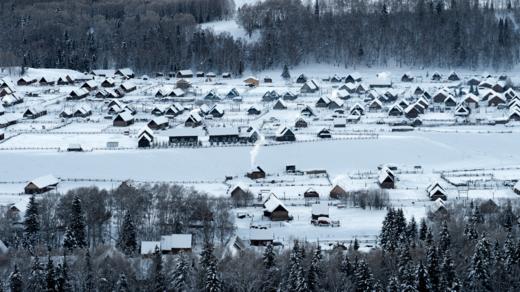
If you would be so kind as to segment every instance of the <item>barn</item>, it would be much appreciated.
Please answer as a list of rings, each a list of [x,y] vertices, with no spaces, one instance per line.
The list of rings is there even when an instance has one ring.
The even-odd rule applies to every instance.
[[[116,127],[126,127],[133,124],[134,122],[134,118],[130,112],[125,110],[125,111],[120,112],[114,119],[113,122],[113,126]]]
[[[268,229],[250,229],[249,239],[250,241],[250,245],[253,246],[266,246],[273,243],[274,239],[274,235],[272,231]]]
[[[317,220],[318,218],[323,217],[329,218],[329,207],[327,204],[323,203],[318,203],[320,204],[312,204],[311,209],[311,216],[313,220]]]
[[[36,106],[35,106],[27,109],[26,110],[23,114],[23,117],[26,118],[31,119],[35,119],[42,116],[47,114],[47,110],[46,110],[43,108]]]
[[[395,186],[395,176],[391,170],[386,167],[383,167],[380,171],[379,177],[378,178],[378,182],[381,188],[386,189],[393,189]]]
[[[170,145],[171,144],[197,145],[199,142],[199,137],[203,136],[202,130],[195,128],[190,128],[176,127],[178,128],[171,129],[164,132],[164,135],[168,137]]]
[[[428,196],[431,199],[429,200],[435,201],[439,198],[440,198],[444,201],[447,200],[447,194],[444,188],[437,182],[435,182],[433,183],[427,187],[426,191]]]
[[[264,209],[263,214],[264,212],[264,216],[268,217],[271,221],[285,221],[290,219],[288,210],[285,206],[274,194],[270,194],[270,195],[263,205]]]
[[[24,189],[25,194],[39,194],[47,192],[56,188],[60,181],[55,177],[52,175],[44,175],[46,176],[39,177],[27,183],[27,184]]]
[[[226,127],[219,127],[217,128],[208,128],[207,130],[209,138],[209,142],[212,143],[238,143],[239,141],[239,133],[238,128]]]
[[[344,188],[337,184],[330,190],[329,197],[332,199],[340,199],[346,196],[347,194],[347,193]]]
[[[256,168],[251,170],[251,171],[246,174],[247,177],[254,180],[257,179],[265,178],[266,177],[266,173],[265,172],[261,167],[257,166]]]
[[[169,119],[163,116],[158,116],[160,117],[155,117],[150,121],[149,121],[147,125],[150,129],[155,130],[165,129],[169,127]]]
[[[276,141],[296,141],[296,138],[294,132],[290,129],[286,127],[282,126],[281,126],[276,133],[275,138]]]

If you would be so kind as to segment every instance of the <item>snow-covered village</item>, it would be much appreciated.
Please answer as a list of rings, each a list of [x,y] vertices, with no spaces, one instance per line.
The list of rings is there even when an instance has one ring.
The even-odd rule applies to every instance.
[[[516,26],[520,8],[518,1],[417,1],[375,1],[364,6],[359,1],[201,0],[111,2],[104,4],[81,0],[78,7],[60,1],[9,1],[21,22],[14,35],[0,34],[12,47],[0,44],[0,165],[0,291],[506,291],[520,290],[520,98],[520,38]],[[67,14],[88,7],[92,12],[77,12],[80,25],[88,28],[88,34],[65,29],[64,44],[31,35],[53,26],[37,22],[45,17],[32,9],[57,9],[56,31],[69,21]],[[295,23],[318,33],[330,28],[329,43],[303,49],[284,42],[300,42],[311,36],[287,35]],[[416,28],[425,50],[397,48],[385,37],[396,24],[406,27],[402,41]],[[465,17],[476,22],[478,13],[483,26],[483,38],[498,32],[498,44],[478,45],[468,39],[469,22],[458,22]],[[400,22],[400,15],[417,14],[443,27],[445,34],[455,33],[460,39],[435,35],[428,39],[429,26],[415,27],[414,19]],[[342,16],[362,21],[375,15],[377,19],[355,29],[328,24]],[[141,47],[126,31],[138,25],[156,27],[143,33],[144,42],[155,45]],[[333,38],[342,30],[350,36],[357,30],[363,34],[352,45]],[[382,38],[379,48],[367,45],[370,36]],[[114,39],[100,44],[111,30]],[[50,43],[59,56],[48,55]],[[446,50],[434,49],[445,40]],[[298,23],[290,17],[300,15]]]

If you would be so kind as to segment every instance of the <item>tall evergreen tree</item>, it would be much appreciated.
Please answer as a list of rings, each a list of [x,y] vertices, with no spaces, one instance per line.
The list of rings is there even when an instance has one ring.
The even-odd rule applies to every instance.
[[[70,221],[67,227],[66,232],[64,238],[64,247],[70,249],[79,248],[83,248],[87,246],[86,240],[85,227],[86,227],[85,220],[82,209],[81,202],[78,196],[74,196],[72,203],[72,207],[70,215]]]
[[[441,273],[440,274],[440,282],[439,291],[460,291],[460,285],[458,281],[453,260],[451,257],[451,253],[449,249],[443,253],[443,259],[440,268]]]
[[[190,268],[186,260],[186,256],[185,255],[181,254],[177,260],[176,266],[174,271],[173,272],[172,277],[172,281],[171,286],[177,291],[185,291],[190,289],[190,283],[189,279],[190,275]]]
[[[58,266],[57,273],[57,279],[56,283],[57,289],[58,292],[64,292],[73,291],[69,276],[68,266],[67,261],[66,255],[64,255],[63,258],[63,263]]]
[[[165,279],[164,274],[163,268],[162,255],[160,249],[156,246],[153,256],[153,265],[152,276],[149,278],[153,279],[153,282],[151,286],[154,286],[153,291],[158,292],[162,292],[166,291]]]
[[[27,288],[32,291],[45,291],[46,287],[46,278],[44,268],[42,264],[41,264],[38,256],[35,256],[32,263],[31,272],[30,276],[27,282]]]
[[[428,232],[428,227],[425,218],[422,218],[420,224],[419,235],[419,239],[422,241],[426,240],[426,236]]]
[[[303,255],[304,253],[303,248],[300,248],[298,241],[295,241],[293,248],[290,255],[288,271],[287,286],[287,290],[291,292],[298,292],[307,291],[308,289],[307,279],[305,278],[303,266]]]
[[[39,211],[38,204],[35,199],[35,195],[32,195],[29,200],[28,206],[24,216],[24,225],[25,241],[24,241],[27,246],[32,248],[34,244],[38,242],[39,238],[40,226],[40,216]]]
[[[372,274],[365,260],[360,260],[355,269],[354,278],[355,290],[356,292],[373,291],[375,284],[375,282]]]
[[[283,73],[282,71],[281,77],[285,80],[289,80],[291,77],[288,66],[287,65],[286,63],[283,68]]]
[[[130,211],[126,211],[122,225],[119,231],[119,236],[117,246],[122,252],[128,256],[136,255],[137,250],[136,228],[135,226]]]
[[[46,291],[49,292],[57,291],[56,286],[56,277],[54,264],[49,253],[48,257],[48,261],[46,267]]]
[[[416,282],[416,291],[421,292],[423,292],[436,291],[432,289],[432,286],[429,281],[429,277],[428,273],[424,267],[422,263],[419,263],[415,273],[416,275],[415,284]]]
[[[473,256],[472,256],[467,279],[467,287],[469,291],[492,291],[493,289],[490,282],[490,268],[489,264],[491,259],[490,258],[490,248],[489,243],[485,237],[478,241]]]
[[[321,268],[321,259],[322,261],[321,248],[318,242],[316,249],[312,258],[311,261],[307,279],[308,287],[309,291],[318,291],[320,287],[320,283],[319,280],[321,276],[322,271]]]

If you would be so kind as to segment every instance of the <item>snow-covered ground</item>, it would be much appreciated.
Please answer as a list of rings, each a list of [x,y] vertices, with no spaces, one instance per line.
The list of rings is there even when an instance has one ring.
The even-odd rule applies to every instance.
[[[184,121],[204,103],[210,106],[217,104],[225,113],[223,117],[205,117],[203,121],[206,128],[250,126],[265,138],[261,144],[212,145],[202,129],[201,147],[158,147],[140,150],[137,146],[138,133],[154,116],[150,113],[154,107],[170,107],[174,101],[153,97],[159,88],[173,87],[179,79],[153,78],[145,80],[138,78],[130,80],[138,88],[119,99],[121,105],[135,108],[135,124],[125,127],[113,127],[114,114],[109,113],[109,99],[94,99],[95,90],[86,98],[79,101],[66,100],[68,93],[83,84],[14,86],[16,93],[24,97],[24,103],[5,107],[6,116],[18,116],[18,123],[1,130],[5,137],[0,143],[0,205],[15,204],[24,206],[28,197],[21,194],[26,182],[43,175],[52,174],[62,180],[57,191],[64,192],[76,187],[95,185],[102,188],[116,188],[122,180],[131,179],[137,182],[166,182],[182,184],[219,197],[229,196],[229,189],[236,184],[244,185],[255,194],[275,193],[287,204],[294,221],[274,224],[262,217],[262,208],[254,207],[233,210],[248,213],[250,217],[236,220],[238,235],[248,239],[251,224],[269,225],[276,240],[286,242],[292,238],[324,242],[347,242],[356,237],[369,246],[379,230],[385,211],[352,208],[336,208],[337,201],[329,200],[328,194],[334,185],[339,184],[348,190],[377,189],[378,166],[387,162],[399,166],[396,189],[388,191],[392,205],[404,208],[406,216],[418,219],[426,214],[432,204],[425,195],[425,187],[436,181],[441,181],[449,194],[448,200],[484,199],[516,199],[510,184],[520,178],[520,154],[517,150],[520,137],[519,122],[500,124],[489,123],[508,116],[509,108],[489,106],[482,100],[465,121],[455,117],[453,108],[433,104],[421,117],[424,125],[398,132],[392,123],[408,120],[402,117],[388,117],[388,109],[393,103],[384,103],[381,110],[368,110],[368,93],[354,94],[341,105],[344,115],[332,109],[316,107],[316,102],[323,96],[333,98],[338,94],[338,87],[345,85],[322,80],[334,75],[343,76],[356,72],[363,78],[361,84],[375,83],[381,75],[392,81],[392,91],[398,95],[397,102],[405,99],[414,102],[418,97],[413,92],[418,86],[433,94],[445,87],[459,103],[466,95],[456,96],[457,90],[470,88],[464,83],[471,77],[486,75],[469,71],[460,71],[461,82],[446,81],[449,71],[439,69],[444,81],[430,81],[433,70],[361,68],[313,64],[291,68],[292,82],[287,82],[280,77],[280,70],[246,73],[259,77],[260,85],[253,88],[245,86],[242,78],[222,79],[189,78],[192,87],[184,98],[175,100],[186,109],[182,114],[168,120],[170,129],[184,129]],[[310,224],[310,207],[303,204],[302,193],[311,187],[320,192],[320,201],[330,204],[331,219],[340,221],[340,227],[316,227]],[[274,101],[264,102],[261,97],[268,91],[300,93],[301,85],[293,81],[302,73],[314,80],[320,88],[316,93],[299,94],[298,99],[285,101],[287,109],[273,110]],[[29,69],[26,77],[37,79],[46,76],[55,78],[67,75],[86,79],[91,76],[69,70]],[[357,122],[348,122],[344,128],[335,128],[333,122],[337,118],[345,118],[357,103],[366,111]],[[320,177],[287,175],[284,168],[293,164],[300,170],[325,170],[328,176]],[[58,115],[65,109],[74,110],[81,106],[88,106],[93,114],[86,118],[63,118]],[[212,90],[223,97],[234,87],[240,94],[241,100],[208,101],[204,97]],[[290,128],[295,132],[296,142],[277,142],[272,138],[281,126]],[[255,166],[261,166],[268,174],[265,180],[253,181],[244,176]],[[42,107],[48,113],[36,119],[20,118],[27,108]],[[168,144],[168,131],[156,130],[152,132],[157,143]],[[316,133],[325,128],[331,131],[333,139],[319,139]],[[403,72],[409,72],[416,77],[414,82],[400,82]],[[85,152],[66,152],[67,147],[74,144],[80,144]],[[302,117],[307,121],[308,128],[295,128],[295,121]],[[303,117],[300,111],[309,106],[315,113],[314,117]],[[259,115],[248,115],[247,111],[253,105],[263,112]],[[106,78],[97,76],[93,82],[99,85]],[[126,82],[115,76],[116,87]],[[508,72],[514,85],[517,74]],[[11,79],[18,80],[17,72],[11,72]],[[269,76],[273,83],[265,83],[263,78]],[[376,93],[384,93],[388,89],[376,89]],[[504,72],[492,72],[495,77]]]

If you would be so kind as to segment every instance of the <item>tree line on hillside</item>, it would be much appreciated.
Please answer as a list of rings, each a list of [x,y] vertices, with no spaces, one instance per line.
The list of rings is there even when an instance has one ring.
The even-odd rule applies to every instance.
[[[235,39],[228,33],[216,34],[211,30],[204,30],[197,24],[232,17],[235,4],[230,0],[123,1],[119,0],[97,1],[86,0],[74,1],[48,0],[7,0],[0,2],[0,65],[7,66],[53,67],[76,69],[82,71],[101,68],[130,67],[141,73],[151,73],[155,71],[175,71],[188,68],[200,70],[228,71],[239,75],[246,69],[259,70],[287,65],[292,66],[304,63],[325,62],[347,67],[364,66],[463,67],[468,68],[491,67],[497,69],[511,68],[519,62],[519,34],[516,28],[519,18],[520,5],[518,0],[506,0],[495,6],[496,1],[466,0],[369,1],[353,0],[302,1],[298,0],[268,0],[243,6],[237,13],[238,22],[250,34],[258,31],[260,40],[253,42]]]
[[[280,291],[518,291],[520,287],[520,247],[518,219],[520,204],[507,201],[497,205],[492,200],[449,204],[447,215],[431,214],[417,222],[413,217],[407,220],[402,209],[388,208],[375,248],[362,251],[358,240],[325,250],[315,243],[296,241],[286,248],[281,249],[270,244],[261,249],[244,249],[236,256],[226,252],[224,241],[219,240],[219,223],[207,225],[195,252],[163,256],[158,249],[148,257],[139,256],[139,241],[153,233],[147,223],[163,220],[154,224],[155,228],[166,228],[173,233],[175,222],[180,221],[183,229],[188,224],[183,220],[186,208],[207,206],[229,218],[227,208],[218,209],[218,201],[200,198],[190,201],[191,197],[201,195],[177,186],[155,185],[130,190],[126,185],[112,192],[88,188],[75,189],[60,198],[48,198],[59,201],[56,206],[48,206],[47,198],[39,199],[31,197],[19,231],[8,230],[5,217],[0,224],[1,232],[10,246],[9,255],[0,257],[0,291],[265,291],[269,292]],[[118,216],[111,224],[117,227],[114,235],[94,239],[93,218],[104,218]],[[63,235],[58,242],[49,237],[48,208],[64,214],[66,219],[53,218],[51,222],[58,226],[63,225]],[[164,210],[150,210],[150,204],[156,207],[164,206]],[[230,232],[223,235],[226,239],[232,236]],[[14,244],[13,238],[19,238],[19,244]],[[151,202],[147,202],[145,197],[152,197]]]

